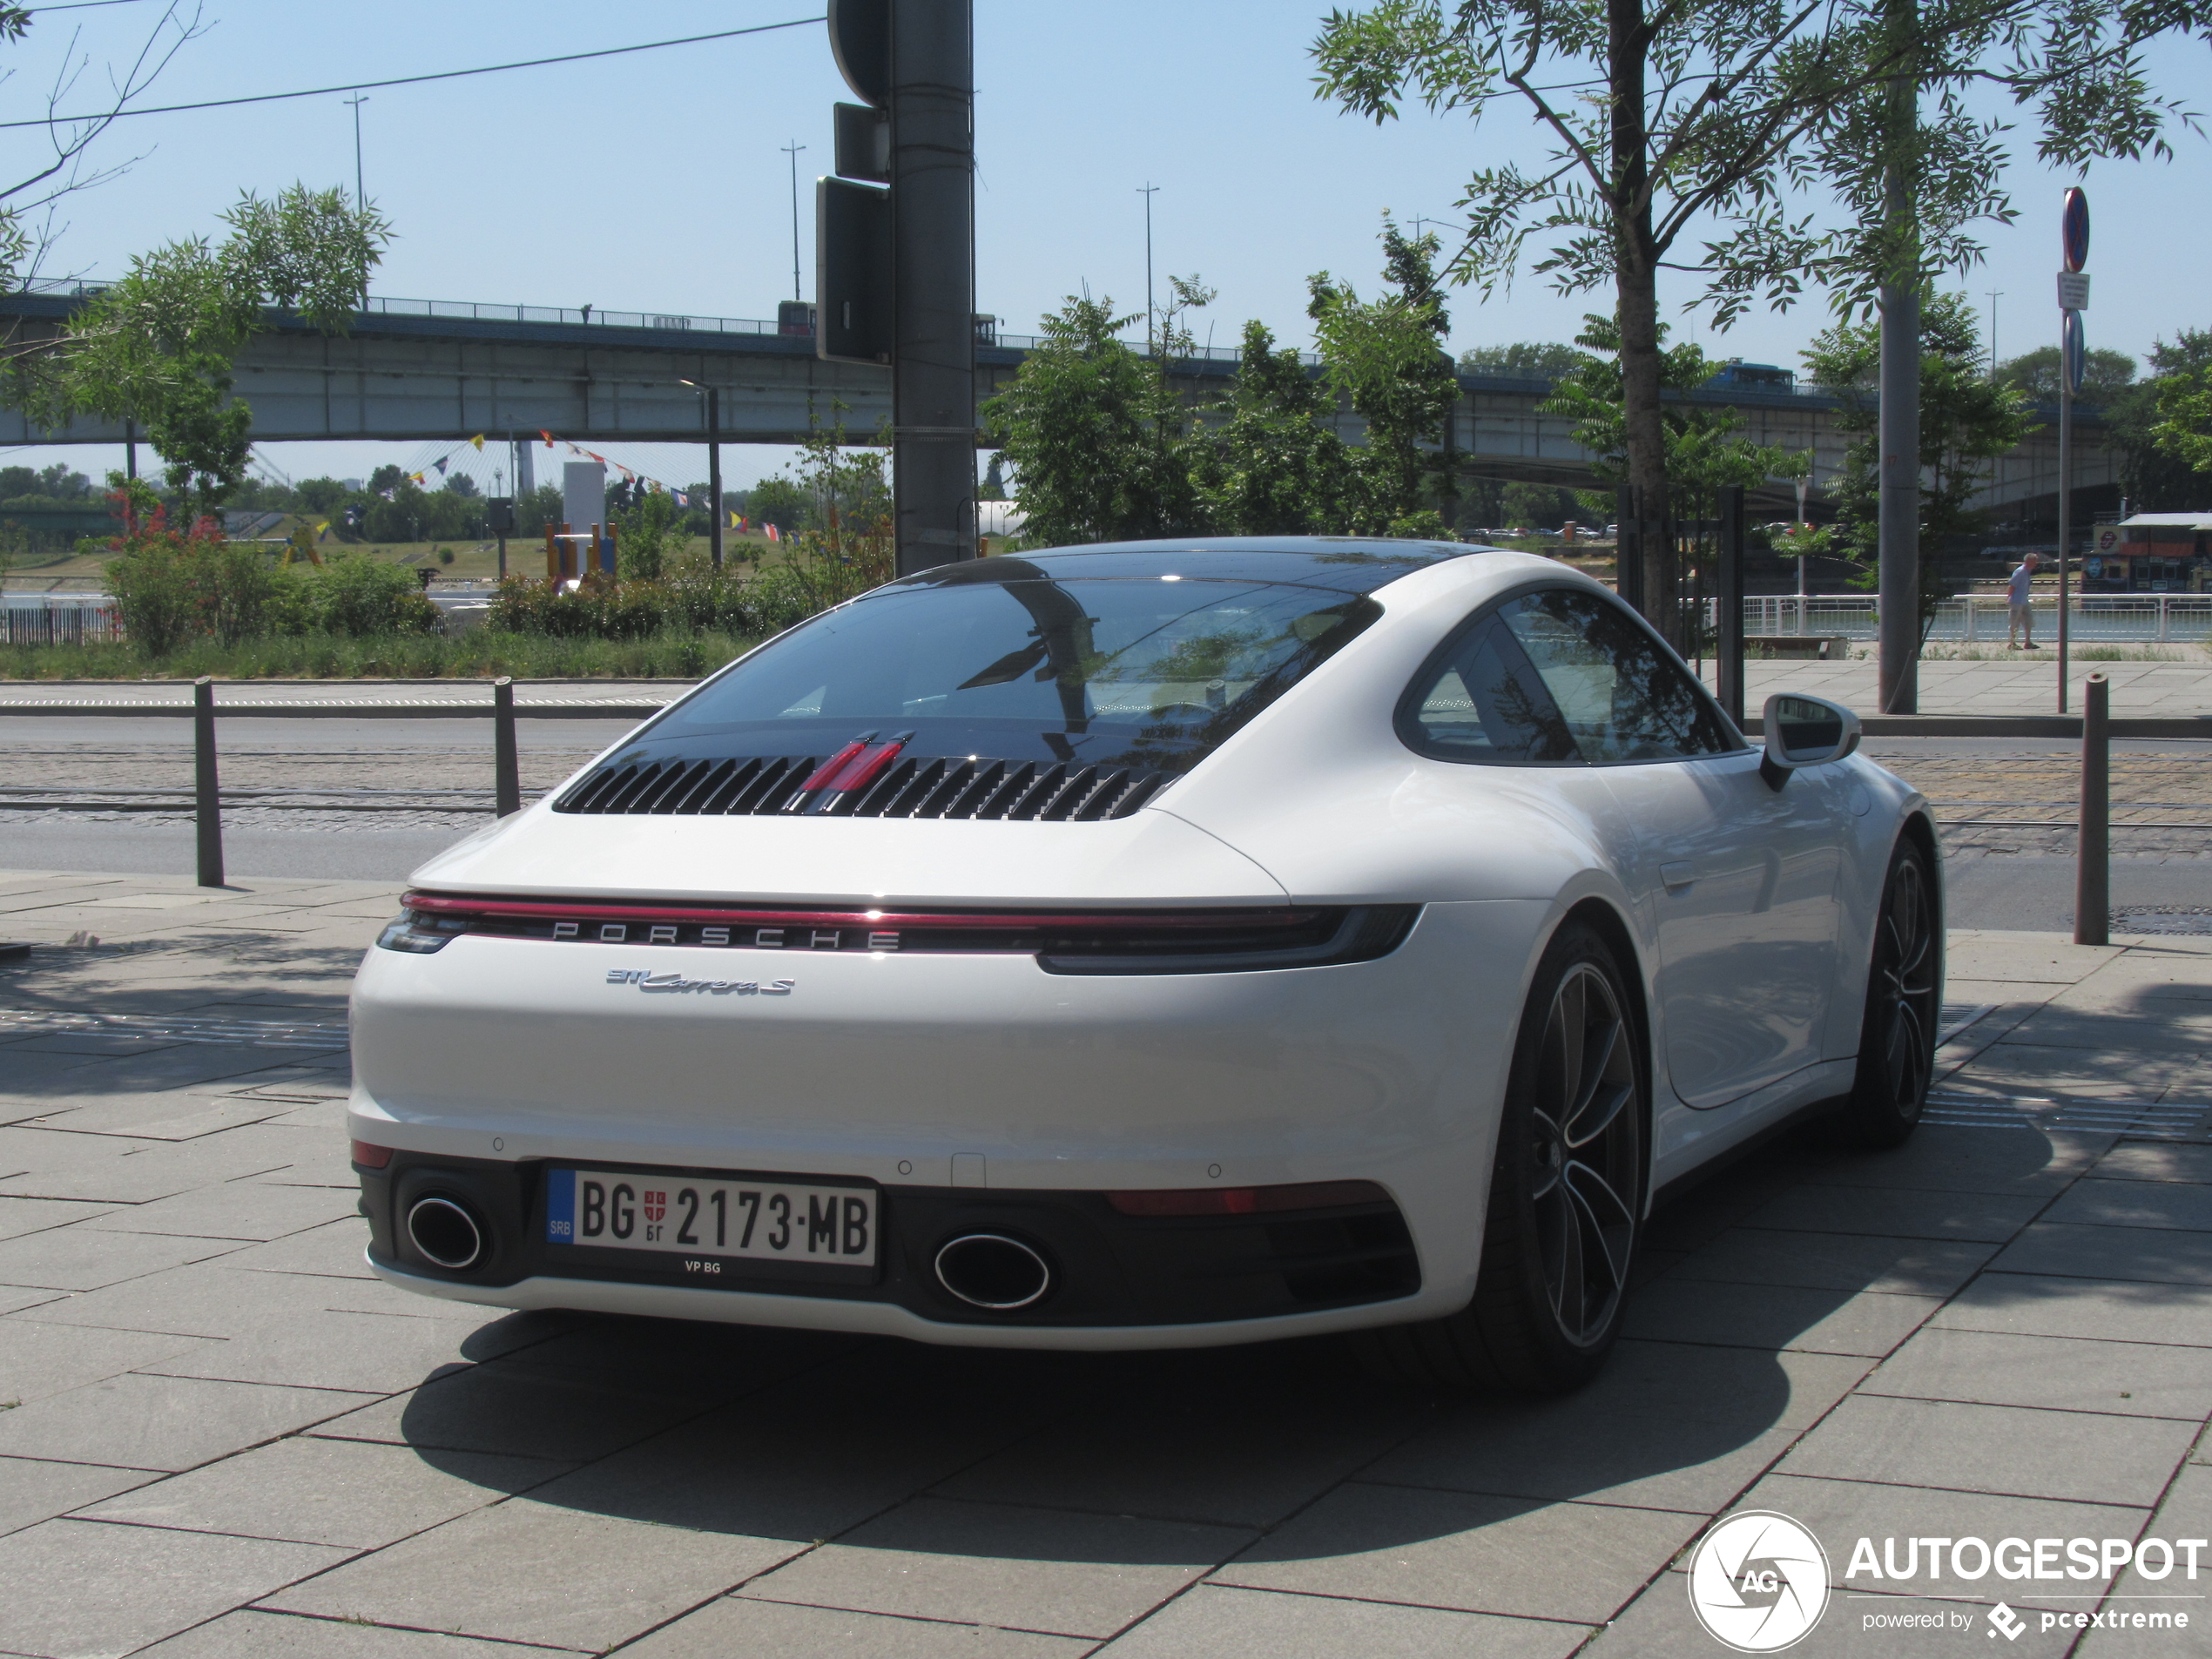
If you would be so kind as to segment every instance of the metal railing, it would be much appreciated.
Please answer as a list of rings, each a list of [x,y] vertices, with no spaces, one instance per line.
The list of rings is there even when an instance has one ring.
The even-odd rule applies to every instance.
[[[24,603],[20,596],[10,596],[0,608],[0,646],[68,645],[119,643],[124,634],[118,610],[111,604],[80,602],[69,596],[40,597],[37,603]]]
[[[2067,610],[2068,633],[2074,641],[2147,644],[2196,644],[2212,637],[2212,594],[2094,594],[2071,596]],[[1874,595],[1863,596],[1754,595],[1744,599],[1744,629],[1748,635],[1875,637],[1879,610]],[[1973,595],[1947,600],[1939,605],[1928,638],[1962,643],[2003,642],[2009,630],[2008,605],[2004,595]],[[2038,637],[2055,639],[2057,597],[2039,595],[2030,603]],[[1717,626],[1717,601],[1706,601],[1708,626]]]

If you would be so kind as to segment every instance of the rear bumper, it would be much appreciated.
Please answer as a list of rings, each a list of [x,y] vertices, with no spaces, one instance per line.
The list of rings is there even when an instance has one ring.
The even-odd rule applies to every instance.
[[[1059,1326],[942,1323],[924,1318],[895,1304],[539,1277],[498,1287],[481,1287],[412,1273],[370,1257],[368,1264],[379,1277],[400,1289],[453,1301],[510,1310],[562,1310],[900,1338],[939,1345],[1086,1352],[1136,1351],[1221,1346],[1321,1335],[1440,1316],[1466,1303],[1464,1293],[1452,1307],[1431,1292],[1384,1303],[1275,1317],[1162,1325]]]
[[[1116,1211],[1102,1193],[894,1187],[877,1190],[877,1257],[873,1265],[721,1258],[709,1300],[735,1297],[895,1308],[932,1328],[949,1325],[1045,1332],[1069,1327],[1159,1327],[1291,1316],[1406,1298],[1419,1291],[1422,1276],[1403,1215],[1388,1197],[1317,1210],[1238,1215],[1134,1217]],[[541,1283],[693,1292],[701,1282],[685,1272],[685,1252],[598,1250],[550,1241],[546,1214],[549,1162],[504,1163],[397,1153],[383,1170],[359,1170],[370,1231],[369,1260],[378,1270],[493,1296]],[[1051,1271],[1051,1290],[1034,1305],[1002,1313],[980,1309],[950,1294],[934,1271],[939,1251],[955,1238],[981,1233],[1016,1239],[1040,1254]],[[478,1221],[489,1246],[477,1264],[454,1271],[421,1256],[400,1219],[426,1197],[462,1204]],[[640,1185],[687,1172],[637,1169]],[[744,1181],[744,1171],[712,1172]]]

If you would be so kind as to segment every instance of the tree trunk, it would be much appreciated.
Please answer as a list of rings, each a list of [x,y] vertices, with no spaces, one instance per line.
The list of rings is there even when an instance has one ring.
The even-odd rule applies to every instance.
[[[1668,496],[1665,435],[1661,408],[1662,372],[1652,213],[1645,193],[1648,178],[1644,69],[1650,35],[1640,0],[1608,0],[1608,47],[1613,106],[1610,125],[1616,281],[1625,444],[1643,574],[1643,614],[1669,643],[1681,645],[1676,552],[1666,528]]]

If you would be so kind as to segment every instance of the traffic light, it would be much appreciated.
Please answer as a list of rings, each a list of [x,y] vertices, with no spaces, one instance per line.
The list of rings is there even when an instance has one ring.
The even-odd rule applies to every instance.
[[[824,176],[817,185],[818,356],[823,360],[888,365],[895,345],[893,305],[890,191]]]
[[[817,180],[818,355],[823,360],[887,365],[892,361],[895,334],[890,191],[878,187],[891,179],[891,0],[833,0],[827,14],[833,55],[849,87],[867,103],[834,105],[834,173]]]
[[[826,22],[835,64],[859,103],[834,106],[834,174],[818,181],[816,351],[820,359],[891,368],[896,570],[901,576],[975,555],[972,0],[828,0]]]

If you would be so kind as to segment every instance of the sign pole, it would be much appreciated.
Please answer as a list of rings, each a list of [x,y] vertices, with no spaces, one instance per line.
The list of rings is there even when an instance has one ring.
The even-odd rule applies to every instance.
[[[2069,623],[2073,404],[2086,368],[2086,338],[2080,314],[2088,303],[2089,280],[2084,272],[2089,246],[2090,225],[2086,193],[2078,187],[2065,192],[2061,214],[2062,265],[2057,281],[2061,320],[2057,516],[2059,579],[2057,711],[2068,712]]]

